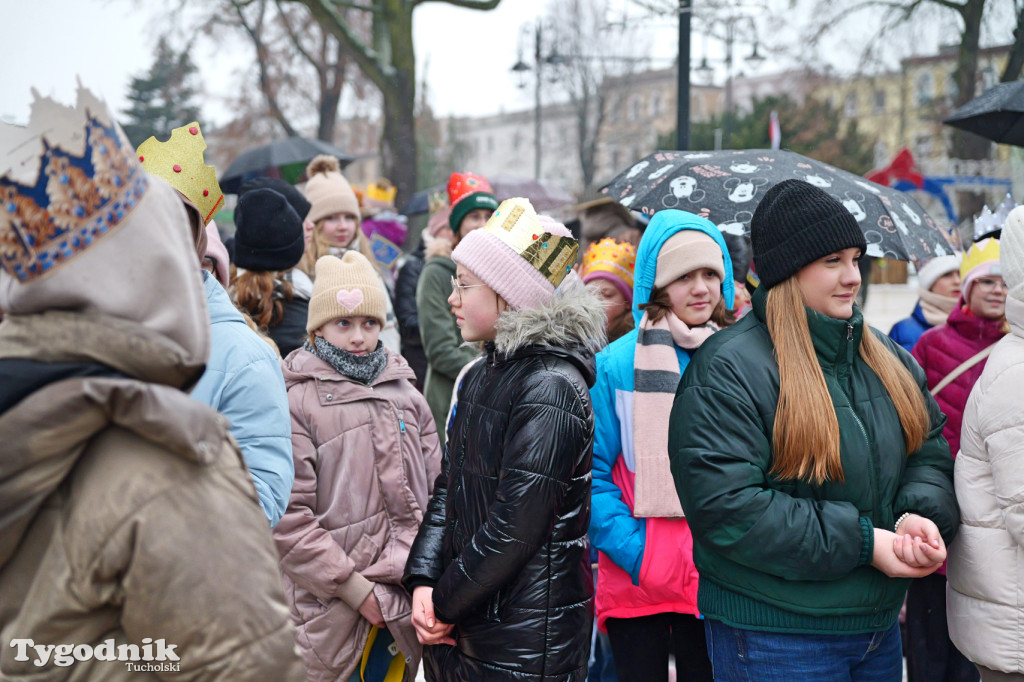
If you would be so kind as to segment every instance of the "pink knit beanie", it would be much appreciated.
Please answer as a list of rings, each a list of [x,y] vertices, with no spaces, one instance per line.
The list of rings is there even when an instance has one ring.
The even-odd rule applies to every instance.
[[[516,198],[503,201],[483,228],[471,232],[462,239],[452,254],[452,260],[468,269],[504,299],[512,310],[538,307],[548,302],[575,262],[579,245],[567,228],[548,216],[538,215],[527,199]]]

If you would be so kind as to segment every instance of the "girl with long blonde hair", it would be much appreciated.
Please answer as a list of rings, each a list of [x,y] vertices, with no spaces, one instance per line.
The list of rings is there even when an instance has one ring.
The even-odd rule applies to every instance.
[[[867,246],[856,220],[829,194],[803,181],[791,180],[778,184],[763,197],[751,221],[752,254],[762,285],[754,292],[752,313],[705,343],[694,357],[677,391],[669,428],[669,450],[676,487],[693,535],[695,564],[701,575],[698,596],[716,680],[900,680],[902,661],[898,617],[910,579],[930,574],[942,564],[959,519],[952,483],[952,459],[941,430],[946,420],[927,391],[924,375],[912,358],[887,337],[866,325],[854,300],[861,284],[858,263]]]
[[[319,258],[325,255],[343,256],[346,251],[355,250],[362,254],[374,267],[387,293],[385,324],[381,331],[380,339],[388,349],[397,354],[401,352],[401,342],[392,300],[393,281],[380,268],[372,251],[369,239],[364,236],[360,228],[361,216],[358,198],[349,183],[341,173],[339,160],[329,155],[319,155],[312,160],[306,169],[307,181],[304,194],[312,206],[307,217],[306,227],[308,231],[305,251],[298,265],[299,269],[315,280],[315,264]]]

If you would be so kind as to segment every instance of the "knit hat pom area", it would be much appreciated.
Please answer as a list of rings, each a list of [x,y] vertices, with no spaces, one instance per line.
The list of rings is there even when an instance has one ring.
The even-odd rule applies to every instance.
[[[350,184],[340,172],[340,163],[337,158],[327,155],[319,155],[310,162],[306,170],[307,180],[305,188],[305,196],[311,206],[306,217],[314,222],[338,213],[348,213],[361,219],[358,199]]]
[[[548,216],[538,216],[528,199],[516,198],[503,201],[485,226],[468,234],[458,245],[452,255],[454,261],[471,271],[506,301],[513,310],[539,307],[550,300],[576,260],[579,246],[566,227]]]
[[[1024,301],[1024,205],[1011,210],[1007,218],[1001,236],[1001,248],[1000,263],[1003,277],[1008,289],[1008,295],[1018,300]]]
[[[823,190],[802,180],[791,179],[781,182],[770,189],[758,205],[751,220],[751,240],[754,264],[762,286],[769,288],[791,277],[804,267],[825,256],[849,248],[859,248],[863,254],[867,247],[866,239],[856,220],[840,202]]]
[[[324,256],[317,260],[315,267],[315,282],[308,309],[307,332],[312,333],[330,321],[345,317],[370,317],[376,319],[383,327],[386,316],[386,293],[377,272],[367,258],[358,252],[349,250],[341,258],[331,255]]]
[[[307,178],[312,178],[314,175],[332,173],[340,173],[341,169],[338,159],[329,155],[317,155],[308,165],[306,171]]]

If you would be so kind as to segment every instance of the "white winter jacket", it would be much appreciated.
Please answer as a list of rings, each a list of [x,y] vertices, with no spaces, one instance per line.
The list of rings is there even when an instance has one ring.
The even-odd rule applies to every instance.
[[[998,342],[970,396],[964,414],[960,453],[955,462],[955,489],[961,512],[961,527],[949,553],[947,615],[950,637],[959,650],[973,662],[1003,672],[1024,673],[1024,392],[1024,302],[1008,296],[1005,313],[1012,332]]]

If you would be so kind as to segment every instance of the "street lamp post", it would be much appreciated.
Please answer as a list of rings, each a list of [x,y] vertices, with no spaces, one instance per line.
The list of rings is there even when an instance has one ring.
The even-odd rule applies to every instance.
[[[526,72],[534,71],[535,86],[534,91],[534,179],[538,181],[541,179],[542,141],[541,88],[542,82],[542,72],[544,65],[556,66],[565,61],[553,47],[548,55],[544,57],[544,37],[545,27],[543,21],[537,20],[533,26],[534,50],[534,62],[533,67],[522,60],[522,45],[520,45],[518,61],[510,69],[517,75],[518,87],[524,88],[526,84],[525,80]],[[524,24],[520,30],[520,41],[524,33],[530,28],[529,24]]]
[[[751,55],[745,56],[744,61],[755,67],[766,59],[758,51],[759,42],[756,38],[756,26],[752,17],[748,15],[739,15],[729,17],[723,21],[725,28],[725,39],[726,53],[724,61],[726,68],[723,146],[729,149],[733,118],[733,67],[734,63],[733,48],[736,36],[736,24],[743,19],[750,22],[751,29],[755,34]],[[709,74],[712,69],[705,55],[696,70]]]
[[[679,0],[679,26],[677,72],[677,119],[676,138],[678,150],[687,150],[689,146],[690,118],[690,45],[692,0]]]

